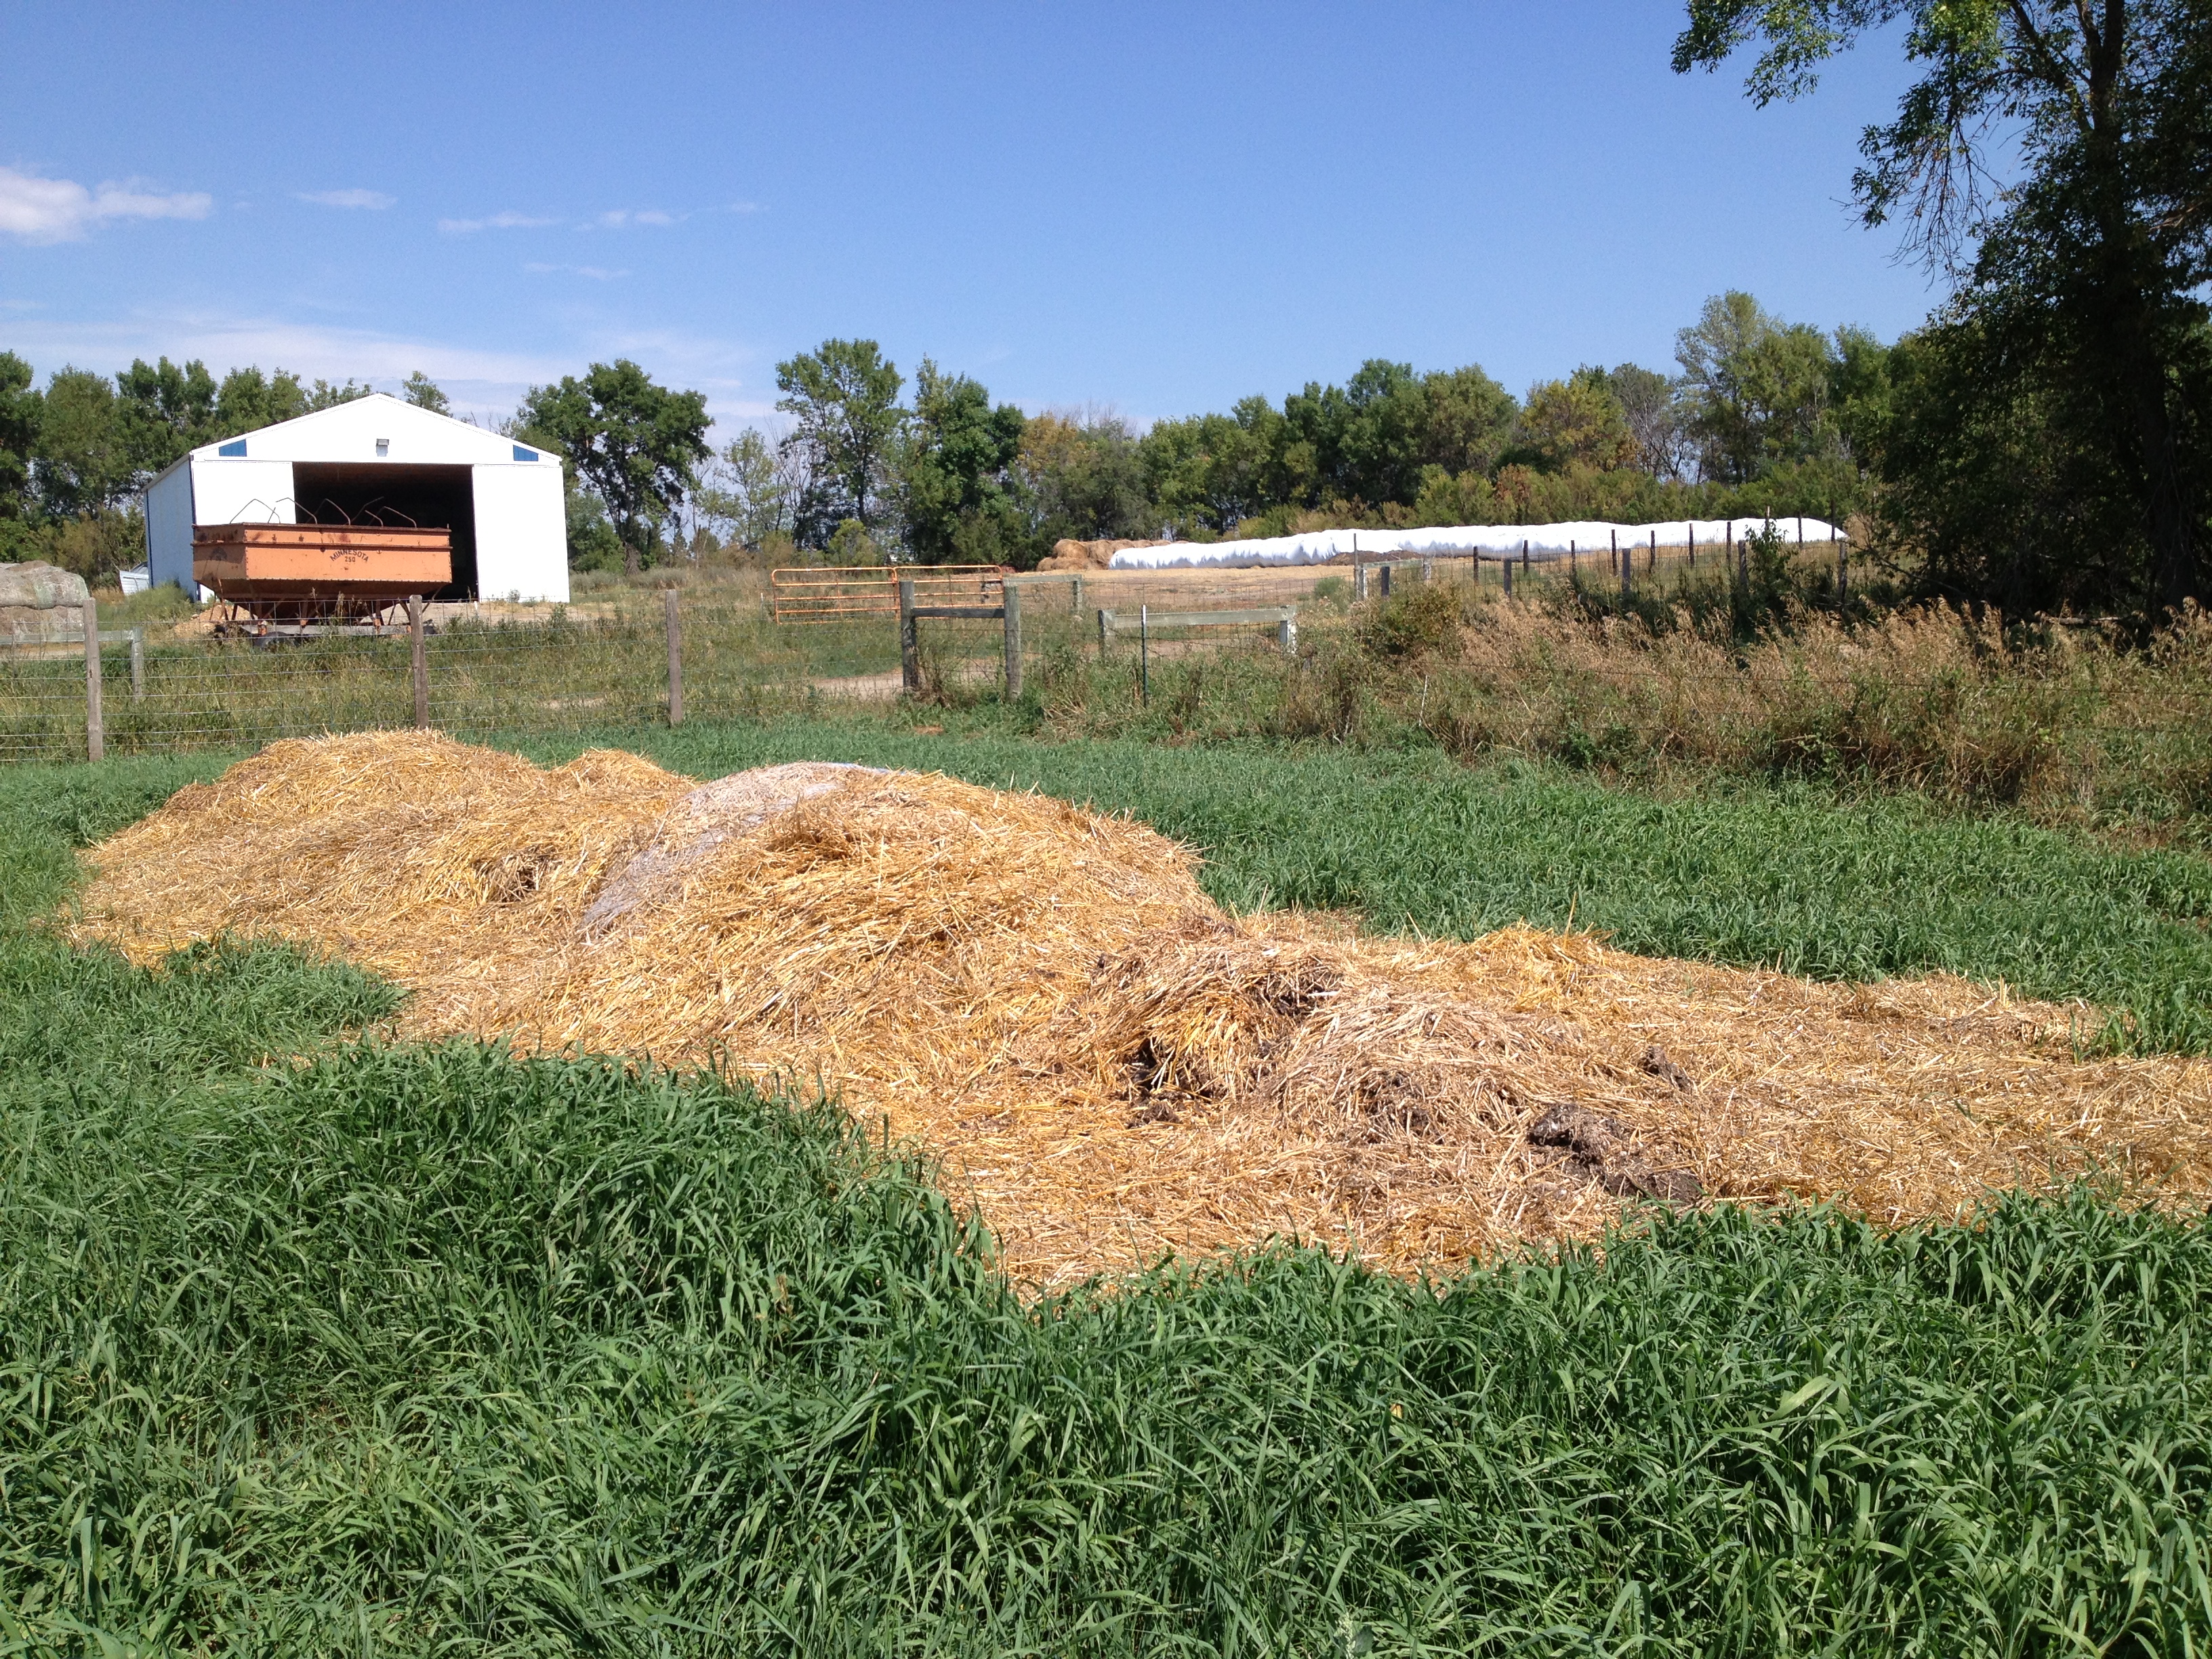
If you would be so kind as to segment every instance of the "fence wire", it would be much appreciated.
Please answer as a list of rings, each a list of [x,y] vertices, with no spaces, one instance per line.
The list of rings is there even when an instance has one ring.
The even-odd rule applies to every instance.
[[[412,725],[416,714],[410,641],[401,633],[298,639],[149,638],[137,677],[125,643],[101,648],[105,750],[110,756],[248,750],[280,738]],[[1185,663],[1282,658],[1274,629],[1263,625],[1156,628],[1141,641],[1132,626],[1139,606],[1167,612],[1296,605],[1300,669],[1355,625],[1358,588],[1378,594],[1382,566],[1360,570],[1086,572],[1023,586],[1020,663],[1030,693],[1090,672],[1126,678],[1131,696],[1145,695],[1146,668],[1164,686]],[[592,617],[558,609],[542,620],[488,623],[453,617],[424,641],[429,725],[463,737],[574,733],[661,724],[669,719],[669,641],[661,605],[633,602]],[[708,592],[682,599],[679,629],[684,714],[690,721],[756,719],[840,700],[896,697],[903,685],[896,617],[778,626],[763,600]],[[1648,703],[1717,686],[1753,699],[1780,699],[1796,687],[1942,698],[1963,690],[1957,677],[1917,682],[1795,664],[1742,668],[1560,660],[1490,692],[1499,700],[1612,696]],[[60,763],[87,754],[87,668],[81,643],[0,648],[0,761]],[[2202,743],[2212,690],[2168,682],[2149,693],[2063,684],[2047,688],[2069,732],[2148,744]],[[1000,623],[933,620],[921,624],[924,691],[986,696],[1004,670]],[[1467,578],[1471,562],[1443,556],[1393,561],[1400,581]],[[1531,564],[1526,594],[1571,580],[1560,559]],[[1501,578],[1486,558],[1480,584],[1495,589]],[[1097,624],[1101,609],[1117,613],[1110,638]]]

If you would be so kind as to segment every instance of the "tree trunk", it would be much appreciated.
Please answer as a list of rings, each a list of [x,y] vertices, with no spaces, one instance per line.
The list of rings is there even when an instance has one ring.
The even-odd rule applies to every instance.
[[[625,520],[623,523],[619,538],[623,548],[625,574],[633,577],[641,574],[641,557],[635,521]]]

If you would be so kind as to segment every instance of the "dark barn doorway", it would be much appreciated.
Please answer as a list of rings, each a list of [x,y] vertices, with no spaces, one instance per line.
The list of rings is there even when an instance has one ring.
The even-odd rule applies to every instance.
[[[295,463],[293,467],[295,511],[300,521],[323,524],[380,524],[447,529],[451,537],[453,582],[429,598],[444,602],[478,598],[471,466],[465,465]]]

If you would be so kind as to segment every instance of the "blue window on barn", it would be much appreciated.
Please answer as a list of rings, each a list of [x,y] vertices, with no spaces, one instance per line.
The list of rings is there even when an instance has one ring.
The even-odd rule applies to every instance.
[[[537,452],[516,444],[513,448],[514,459],[518,462],[534,462],[539,459]]]
[[[246,453],[246,443],[243,438],[220,445],[217,453],[219,456],[228,458],[244,458]]]

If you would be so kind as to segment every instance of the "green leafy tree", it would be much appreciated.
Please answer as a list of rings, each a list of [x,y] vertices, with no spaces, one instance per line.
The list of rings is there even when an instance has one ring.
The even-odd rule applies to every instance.
[[[1491,471],[1499,464],[1515,431],[1519,410],[1512,395],[1476,364],[1456,369],[1431,372],[1420,380],[1425,403],[1419,454],[1422,467],[1438,466],[1449,474]]]
[[[1200,529],[1216,534],[1232,534],[1240,523],[1279,503],[1290,485],[1279,462],[1283,442],[1283,418],[1263,397],[1242,399],[1231,415],[1210,414],[1157,422],[1138,443],[1146,489],[1162,518],[1180,526],[1186,535]]]
[[[604,504],[620,542],[626,571],[637,574],[659,544],[658,528],[696,482],[696,467],[712,453],[704,439],[709,424],[703,393],[668,390],[656,384],[635,362],[623,358],[611,364],[592,364],[585,376],[531,389],[520,410],[520,428],[560,453]]]
[[[1568,380],[1542,382],[1531,388],[1521,410],[1521,439],[1540,468],[1555,472],[1575,464],[1601,470],[1620,468],[1632,463],[1638,449],[1625,412],[1601,372],[1583,368]]]
[[[967,557],[969,548],[1000,549],[1019,539],[1022,514],[1014,470],[1026,421],[1020,409],[1008,404],[992,405],[987,389],[969,376],[945,374],[927,356],[917,371],[914,409],[897,457],[902,510],[908,546],[918,562],[938,564]]]
[[[1147,488],[1140,444],[1123,419],[1111,413],[1089,412],[1078,416],[1042,415],[1026,422],[1017,464],[1030,516],[1032,550],[1041,553],[1059,539],[1146,538],[1158,535],[1163,523]]]
[[[413,372],[402,385],[400,393],[402,400],[412,405],[440,414],[451,415],[450,399],[441,387],[420,369]]]
[[[777,365],[778,409],[793,416],[795,426],[784,442],[805,453],[809,485],[796,514],[798,539],[806,546],[823,547],[846,518],[856,519],[872,534],[885,526],[893,483],[892,462],[905,416],[897,402],[904,380],[873,340],[832,339],[812,353],[802,354]]]
[[[116,414],[121,445],[134,478],[134,488],[139,488],[194,447],[210,441],[215,433],[217,385],[204,362],[194,359],[179,367],[163,356],[154,366],[137,359],[115,378]]]
[[[0,560],[13,562],[21,557],[36,509],[29,489],[43,401],[34,385],[34,370],[27,362],[11,351],[0,351]]]
[[[1827,338],[1808,325],[1786,325],[1771,316],[1747,293],[1732,291],[1707,300],[1698,323],[1678,332],[1676,355],[1682,369],[1689,431],[1698,445],[1704,474],[1725,483],[1743,483],[1783,461],[1801,460],[1833,451],[1836,434],[1827,417],[1832,364]]]
[[[41,510],[54,520],[67,520],[112,507],[135,489],[133,470],[120,433],[114,387],[106,376],[68,366],[52,375],[45,392],[33,466],[33,482]]]
[[[1985,391],[1977,407],[2033,447],[2039,423],[2048,446],[2097,457],[2130,507],[2133,570],[2106,599],[2138,599],[2151,615],[2206,596],[2207,410],[2212,406],[2202,349],[2212,252],[2212,15],[2205,0],[1691,0],[1673,55],[1675,69],[1715,68],[1747,44],[1759,47],[1747,88],[1758,104],[1810,92],[1822,63],[1871,33],[1902,22],[1904,49],[1918,70],[1890,123],[1867,131],[1853,192],[1868,225],[1902,220],[1911,248],[1961,284],[1932,354],[1946,386],[1978,374]],[[2050,538],[2051,558],[2075,557],[2081,548],[2063,532]],[[1892,465],[1929,453],[1923,444],[1890,445]]]

